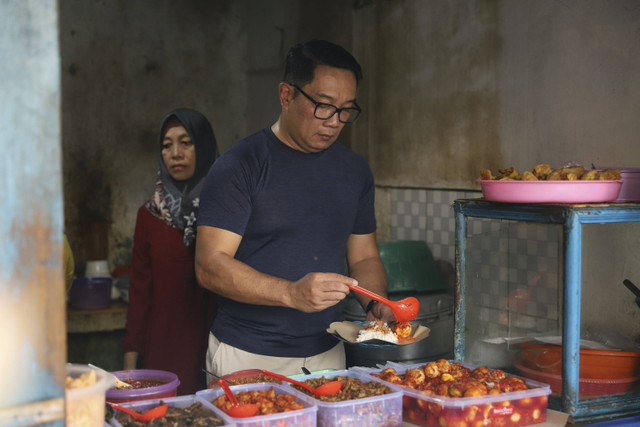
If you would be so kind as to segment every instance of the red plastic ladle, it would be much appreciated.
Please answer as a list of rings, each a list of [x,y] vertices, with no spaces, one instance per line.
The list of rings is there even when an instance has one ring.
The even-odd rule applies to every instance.
[[[138,421],[142,422],[146,422],[158,417],[163,417],[166,413],[169,405],[165,404],[158,406],[147,411],[142,413],[139,413],[128,408],[109,402],[108,402],[113,408],[119,410],[128,414]]]
[[[239,404],[238,400],[230,389],[227,382],[222,379],[217,380],[233,406],[225,412],[232,417],[243,418],[255,416],[259,409],[259,407],[257,404],[247,403],[243,404]]]
[[[390,307],[398,322],[407,322],[416,319],[419,312],[419,301],[413,297],[408,297],[398,301],[391,301],[369,290],[359,286],[347,285],[351,290],[366,296]]]
[[[271,377],[279,379],[299,386],[305,389],[318,396],[329,395],[335,394],[339,392],[343,385],[342,381],[331,381],[321,385],[316,388],[310,386],[303,382],[297,381],[283,375],[272,372],[265,370],[261,370],[262,373]]]

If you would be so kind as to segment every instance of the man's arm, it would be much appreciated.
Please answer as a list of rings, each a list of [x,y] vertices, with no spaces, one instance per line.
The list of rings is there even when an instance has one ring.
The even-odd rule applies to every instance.
[[[352,234],[347,241],[347,259],[349,266],[350,276],[354,278],[358,281],[359,285],[383,297],[387,297],[387,281],[385,269],[379,254],[375,233],[369,233],[371,234],[361,235]],[[388,306],[381,304],[375,304],[371,312],[367,313],[367,319],[379,318],[385,321],[394,321],[395,317]],[[364,308],[371,300],[367,297],[356,293],[356,297]]]
[[[223,229],[207,226],[198,226],[195,263],[197,279],[200,285],[215,293],[240,302],[260,305],[281,306],[297,309],[304,312],[314,312],[323,310],[341,301],[350,292],[346,285],[356,283],[352,278],[332,273],[310,273],[295,282],[262,273],[234,258],[243,236]]]

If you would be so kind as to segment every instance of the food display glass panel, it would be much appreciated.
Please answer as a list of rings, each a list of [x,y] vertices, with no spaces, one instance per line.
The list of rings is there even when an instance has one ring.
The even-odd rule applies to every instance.
[[[556,336],[561,334],[562,282],[562,227],[556,224],[525,223],[505,220],[498,221],[481,218],[468,218],[465,251],[465,272],[466,280],[464,292],[465,315],[468,320],[465,325],[465,352],[463,361],[473,364],[514,371],[514,363],[520,352],[519,342],[537,336]]]
[[[625,275],[638,276],[637,264],[629,262],[637,251],[637,242],[640,235],[640,203],[572,204],[521,204],[492,202],[480,198],[454,201],[456,220],[456,257],[457,271],[455,319],[455,358],[466,362],[494,364],[519,374],[552,385],[549,407],[569,414],[575,422],[592,421],[607,416],[622,416],[636,412],[640,401],[639,372],[633,369],[626,378],[586,378],[585,371],[587,360],[585,347],[623,352],[628,345],[637,346],[640,335],[640,315],[631,294],[626,295],[622,282]],[[544,345],[560,347],[560,357],[550,362],[548,351],[533,361],[536,375],[530,375],[531,359],[523,358],[520,346],[533,338]],[[629,357],[637,359],[639,351],[631,349]],[[623,340],[614,339],[618,332],[624,332]]]

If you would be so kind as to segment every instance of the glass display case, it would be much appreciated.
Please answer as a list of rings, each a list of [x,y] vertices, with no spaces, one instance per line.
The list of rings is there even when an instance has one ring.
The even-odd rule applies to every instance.
[[[582,204],[516,204],[491,202],[483,199],[467,199],[454,201],[456,225],[456,294],[454,348],[455,359],[500,369],[550,384],[555,391],[550,398],[548,407],[567,413],[578,422],[638,413],[640,409],[640,375],[640,354],[629,351],[614,353],[630,355],[633,373],[621,379],[584,379],[584,370],[590,362],[590,351],[605,353],[615,339],[615,330],[598,319],[607,318],[640,319],[640,313],[621,313],[620,303],[609,303],[606,293],[616,294],[619,300],[621,290],[609,291],[600,284],[594,292],[587,283],[601,280],[599,275],[619,262],[637,263],[640,258],[637,240],[628,245],[636,247],[635,251],[616,251],[616,241],[610,241],[617,233],[625,236],[626,231],[609,232],[610,227],[632,227],[631,236],[640,235],[640,203]],[[528,351],[539,344],[547,350],[533,355],[536,371],[528,370]],[[619,366],[618,360],[599,359],[595,362],[601,367]],[[639,344],[621,335],[615,344],[626,341],[632,349]],[[558,349],[558,354],[552,354],[547,348]],[[622,283],[608,285],[623,288]],[[638,331],[640,323],[630,330]],[[582,263],[587,253],[589,262]]]

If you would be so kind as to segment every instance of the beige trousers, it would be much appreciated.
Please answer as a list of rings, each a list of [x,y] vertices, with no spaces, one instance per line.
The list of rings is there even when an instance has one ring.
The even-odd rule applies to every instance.
[[[220,342],[214,335],[210,332],[206,357],[206,369],[220,376],[241,370],[258,368],[267,370],[288,376],[303,373],[300,368],[304,367],[313,372],[318,370],[329,369],[342,370],[346,368],[346,361],[343,342],[339,342],[335,347],[323,353],[314,356],[297,358],[267,356],[251,353]],[[207,373],[207,384],[215,379]]]

